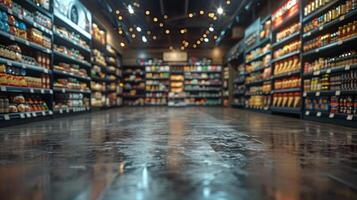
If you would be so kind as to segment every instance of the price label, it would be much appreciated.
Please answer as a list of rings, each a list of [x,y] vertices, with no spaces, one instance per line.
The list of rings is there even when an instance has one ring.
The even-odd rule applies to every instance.
[[[12,66],[12,62],[8,61],[5,63],[9,66]]]
[[[7,90],[6,86],[1,86],[1,88],[0,88],[2,92],[6,92]]]
[[[23,15],[18,15],[18,18],[22,20],[23,20]]]
[[[335,94],[336,96],[340,96],[341,95],[341,91],[336,91]]]
[[[331,73],[331,69],[327,69],[326,73],[329,74]]]
[[[320,96],[320,92],[316,92],[315,96],[318,97]]]
[[[62,89],[62,93],[66,93],[66,90],[64,89]]]
[[[66,111],[68,113],[71,111],[67,108]]]
[[[307,96],[307,92],[304,92],[303,95],[305,98]]]
[[[348,115],[347,118],[348,122],[349,121],[353,120],[353,115]]]
[[[44,73],[48,73],[49,72],[48,69],[44,69]]]
[[[321,117],[322,113],[321,112],[317,112],[316,116],[319,117]]]
[[[60,114],[63,114],[63,110],[61,108],[59,111]]]
[[[316,76],[320,75],[320,71],[316,71],[312,74]]]
[[[20,116],[21,119],[24,119],[25,118],[25,114],[23,113],[21,113]]]
[[[36,22],[33,22],[33,25],[36,29],[38,27]]]
[[[334,118],[335,114],[334,113],[330,113],[329,116],[329,118],[332,118],[330,119]]]
[[[47,49],[46,50],[46,51],[49,55],[51,52],[51,50]]]
[[[340,41],[336,44],[341,45],[343,44],[343,41]]]
[[[45,93],[44,89],[41,89],[41,94],[44,94]]]
[[[34,93],[34,89],[32,87],[30,90],[30,93]]]
[[[348,64],[345,68],[346,71],[350,70],[351,68],[350,64],[349,66]]]
[[[318,49],[316,49],[315,52],[317,53],[321,50]]]
[[[27,66],[24,64],[23,64],[20,66],[24,69],[27,69]]]
[[[15,37],[12,35],[10,35],[10,40],[15,41]]]
[[[53,115],[53,112],[51,111],[49,111],[49,115]]]
[[[340,17],[339,20],[341,21],[345,20],[345,15],[344,15]]]
[[[37,113],[33,112],[32,115],[33,117],[37,117]]]
[[[31,116],[32,118],[31,113],[26,113],[26,117],[29,118],[31,118]]]
[[[44,111],[42,111],[42,116],[46,116],[46,112]]]
[[[53,94],[53,90],[50,90],[50,94]]]
[[[29,41],[25,41],[25,44],[28,46],[30,46],[30,42]]]
[[[10,116],[7,114],[4,115],[4,120],[9,121],[10,120]]]
[[[319,27],[319,31],[321,31],[325,28],[322,26],[321,26]]]
[[[306,111],[305,114],[307,116],[311,115],[310,114],[310,111]]]

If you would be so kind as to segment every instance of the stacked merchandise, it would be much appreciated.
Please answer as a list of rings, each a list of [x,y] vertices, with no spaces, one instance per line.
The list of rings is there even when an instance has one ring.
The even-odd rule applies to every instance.
[[[223,105],[225,106],[229,106],[229,88],[230,90],[229,85],[229,66],[225,65],[223,68],[223,78],[222,76],[223,80]]]
[[[30,1],[15,1],[10,0],[6,1],[0,1],[0,36],[2,43],[0,47],[0,120],[6,120],[30,118],[49,115],[53,115],[50,98],[52,94],[50,79],[51,70],[52,26],[52,16],[49,12],[49,2],[45,1],[35,5]]]
[[[185,76],[184,89],[187,95],[186,98],[186,105],[199,106],[215,106],[222,105],[222,66],[185,66],[184,68]]]
[[[246,53],[245,64],[245,70],[248,74],[245,81],[246,85],[246,91],[245,95],[247,100],[246,108],[257,110],[269,110],[271,102],[271,87],[269,87],[271,84],[271,65],[270,65],[272,57],[271,54],[272,45],[271,44],[271,21],[269,17],[261,22],[259,29],[260,34],[256,39],[255,45],[249,48]]]
[[[168,103],[168,96],[170,84],[170,67],[168,66],[146,66],[146,97],[145,104],[148,105],[167,105]]]
[[[93,108],[103,108],[109,106],[109,100],[106,95],[107,87],[109,81],[108,74],[109,67],[105,55],[106,50],[107,52],[106,43],[106,34],[103,27],[99,27],[98,23],[93,23],[92,28],[92,63],[91,76],[92,80],[91,84],[92,92],[91,104]]]
[[[72,101],[65,102],[64,99],[71,99],[72,96],[82,96],[82,99],[89,99],[90,95],[90,59],[91,59],[89,47],[91,39],[86,36],[81,34],[77,29],[64,21],[60,18],[56,17],[54,22],[53,33],[54,42],[53,49],[54,53],[53,68],[53,74],[54,102],[54,110],[56,114],[85,111],[90,109],[90,105],[72,103]],[[79,107],[80,104],[83,107]]]
[[[299,20],[299,1],[288,1],[272,15],[272,24],[273,40],[274,44],[272,45],[273,49],[272,71],[273,73],[273,91],[272,110],[273,112],[286,113],[298,115],[300,114],[301,104],[301,80],[300,76],[301,70],[300,57],[301,47],[300,34],[301,24]]]
[[[61,114],[72,112],[79,112],[87,110],[91,109],[90,108],[90,103],[89,98],[85,96],[81,93],[67,93],[65,94],[55,94],[55,103],[54,110],[55,110]]]
[[[170,84],[169,101],[168,105],[171,106],[175,107],[186,106],[185,99],[186,98],[186,94],[184,90],[184,83],[185,79],[184,74],[184,66],[171,66],[170,73]]]
[[[124,84],[123,93],[124,105],[133,106],[144,106],[145,104],[145,96],[146,98],[145,91],[145,67],[141,66],[126,66],[124,67],[123,76],[123,80]]]
[[[336,1],[332,1],[320,2],[312,7],[312,1],[307,1],[304,6],[303,29],[304,33],[303,38],[303,54],[302,52],[304,78],[303,83],[304,91],[303,95],[304,101],[304,117],[308,119],[333,122],[337,121],[343,124],[353,124],[357,119],[357,65],[356,67],[357,59],[356,49],[357,27],[356,15],[357,13],[357,0]]]
[[[118,106],[122,105],[122,96],[121,98],[122,93],[122,89],[120,81],[121,79],[122,74],[121,67],[121,63],[118,54],[115,49],[108,45],[107,46],[107,52],[106,61],[108,64],[107,70],[108,78],[108,82],[106,90],[106,93],[108,101],[109,107]]]

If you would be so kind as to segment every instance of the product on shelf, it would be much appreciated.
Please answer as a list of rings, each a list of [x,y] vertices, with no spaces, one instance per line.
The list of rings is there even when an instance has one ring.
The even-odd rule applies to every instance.
[[[74,110],[79,109],[77,110],[84,109],[90,109],[89,98],[80,93],[73,93],[63,94],[57,93],[59,94],[55,94],[54,108],[55,111],[67,109],[72,109]]]
[[[283,56],[296,51],[299,51],[301,46],[301,42],[299,39],[298,41],[294,41],[290,42],[282,47],[283,48],[280,48],[274,51],[274,59],[276,59]]]
[[[298,88],[300,87],[301,83],[301,78],[297,76],[293,76],[293,77],[286,78],[277,80],[275,80],[274,85],[275,90],[283,89]]]
[[[264,22],[264,25],[263,23],[261,28],[260,35],[260,39],[263,40],[270,37],[271,31],[271,27],[272,23],[271,20],[266,20],[268,21]]]
[[[145,69],[147,73],[150,72],[170,72],[170,67],[168,66],[146,66]]]
[[[84,63],[90,64],[85,60],[85,57],[79,52],[81,51],[71,48],[73,49],[70,49],[64,46],[54,44],[54,51],[58,52],[59,53],[65,54],[67,56],[80,61]]]
[[[269,43],[264,46],[260,48],[257,48],[249,53],[246,57],[246,62],[249,62],[261,56],[270,52],[271,50],[271,44]],[[270,56],[269,54],[268,56]]]
[[[325,74],[320,77],[315,77],[311,79],[305,79],[304,82],[304,91],[306,92],[323,91],[329,91],[327,90],[335,91],[339,90],[340,91],[350,91],[357,90],[357,70],[351,70],[353,71],[338,73],[340,74]]]
[[[107,67],[107,63],[105,57],[103,53],[96,49],[93,49],[92,54],[93,62],[96,63],[105,67]]]
[[[273,99],[272,106],[275,107],[292,108],[299,108],[301,103],[301,97],[299,92],[295,92],[297,93],[281,93],[273,94]]]
[[[57,88],[69,89],[78,90],[89,90],[88,84],[80,81],[75,78],[59,78],[55,80],[53,86]]]
[[[86,70],[79,67],[81,66],[75,64],[59,63],[53,66],[54,70],[58,70],[64,72],[70,73],[79,76],[84,77],[88,77],[88,74]]]
[[[31,112],[46,111],[50,110],[46,102],[42,97],[34,95],[25,95],[19,94],[21,95],[0,95],[0,113],[18,113]]]
[[[282,61],[276,62],[274,65],[274,75],[278,75],[290,72],[294,72],[300,70],[300,58],[297,56],[293,56],[295,57],[291,57]]]
[[[99,42],[103,45],[107,44],[106,43],[106,35],[104,31],[99,28],[97,24],[93,23],[92,28],[92,33],[93,39],[98,41]]]
[[[220,66],[185,66],[184,69],[185,72],[220,72],[222,71],[222,67]]]
[[[277,33],[276,36],[276,42],[279,42],[290,36],[295,33],[298,33],[300,30],[301,24],[297,22],[298,23],[295,23],[286,28],[285,28]]]
[[[305,100],[305,110],[312,112],[321,112],[337,114],[357,115],[357,96],[355,95],[349,95],[345,96],[341,96],[321,97],[307,97]]]
[[[65,38],[71,41],[79,46],[83,47],[81,48],[89,49],[90,47],[88,43],[84,40],[80,38],[82,37],[78,34],[74,32],[71,32],[65,28],[64,27],[54,26],[54,32],[58,34],[64,38]]]

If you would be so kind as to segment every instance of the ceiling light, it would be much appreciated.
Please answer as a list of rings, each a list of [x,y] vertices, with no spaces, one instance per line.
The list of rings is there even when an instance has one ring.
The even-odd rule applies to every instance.
[[[123,32],[120,28],[120,30],[118,30],[118,32],[121,36],[123,33]]]
[[[122,16],[118,16],[118,18],[120,21],[124,18]]]
[[[192,18],[194,16],[193,13],[189,13],[188,17],[189,15],[189,18]]]
[[[165,25],[162,23],[160,23],[159,26],[162,27]]]
[[[203,37],[206,38],[208,36],[205,34],[203,34]]]
[[[227,0],[226,3],[228,5],[230,5],[231,1],[229,0]]]
[[[173,47],[171,46],[168,48],[171,50],[173,50]]]
[[[216,15],[212,12],[211,12],[207,14],[209,15],[208,16],[211,18],[212,18]]]
[[[151,35],[151,31],[147,31],[147,34],[150,35]]]
[[[197,48],[197,45],[195,44],[193,44],[193,48]]]
[[[170,34],[170,30],[168,29],[166,29],[165,33],[168,34]]]
[[[145,44],[147,42],[147,38],[144,36],[142,36],[142,40]]]
[[[214,18],[213,16],[213,20],[217,20],[218,19],[216,15]]]
[[[214,35],[214,39],[217,39],[219,37],[216,35]]]
[[[181,29],[180,32],[182,34],[186,33],[187,30],[185,29]]]
[[[209,41],[209,39],[208,38],[204,38],[204,40],[207,44]]]
[[[120,45],[121,47],[125,47],[125,43],[121,42]]]
[[[136,30],[139,32],[143,31],[142,30],[139,26],[135,28],[137,29]]]
[[[132,32],[133,30],[132,26],[131,28],[130,26],[129,31]]]
[[[221,7],[220,6],[217,10],[217,14],[222,15],[224,12],[223,8]]]
[[[214,30],[214,28],[213,27],[209,27],[209,31],[213,32]]]
[[[157,38],[154,34],[153,39],[154,40],[158,39]]]
[[[202,10],[198,13],[200,13],[200,15],[204,15],[204,11]]]
[[[150,15],[150,11],[148,9],[145,13],[146,15]]]
[[[131,35],[132,38],[136,38],[136,35],[134,34]]]
[[[166,15],[164,15],[164,19],[168,19],[168,16]]]
[[[199,39],[196,43],[199,45],[200,43],[201,45],[201,41]]]
[[[120,11],[118,10],[116,10],[116,14],[120,14]]]
[[[154,17],[153,20],[155,22],[159,21],[158,20],[158,18]]]
[[[201,42],[205,39],[201,37],[200,40]]]
[[[132,6],[129,4],[128,7],[128,11],[130,14],[134,14],[134,10]]]
[[[186,48],[182,46],[181,45],[181,50],[184,50]]]

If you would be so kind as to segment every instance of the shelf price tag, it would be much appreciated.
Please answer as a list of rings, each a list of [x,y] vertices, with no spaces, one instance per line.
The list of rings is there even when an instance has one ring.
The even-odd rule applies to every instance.
[[[319,27],[319,31],[321,31],[325,28],[322,26],[321,26]]]
[[[6,92],[7,90],[6,86],[1,86],[0,89],[2,92]]]
[[[32,87],[30,90],[30,93],[34,93],[34,89]]]
[[[15,37],[12,35],[10,35],[10,40],[15,41]]]
[[[49,73],[48,69],[44,69],[44,73],[48,73],[47,74]]]
[[[67,108],[66,111],[68,113],[71,111]]]
[[[49,115],[53,115],[53,112],[51,111],[49,111]]]
[[[339,20],[342,21],[345,19],[345,15],[344,15],[340,17]]]
[[[10,120],[10,116],[7,114],[4,115],[4,120],[9,121]]]
[[[332,118],[330,119],[334,118],[335,114],[334,113],[330,113],[329,116],[329,118]]]
[[[9,66],[12,66],[12,62],[8,61],[5,63]]]
[[[44,89],[41,89],[41,94],[44,94],[45,93]]]
[[[66,89],[62,89],[62,93],[66,93]]]
[[[317,112],[316,116],[319,117],[321,117],[322,113],[321,112]]]
[[[316,76],[320,75],[320,71],[316,71],[312,74]]]
[[[48,91],[51,93],[49,94],[53,94],[53,90]]]
[[[33,117],[37,117],[37,113],[33,112],[32,115]]]
[[[8,8],[10,9],[7,10],[10,15],[13,15],[13,13],[12,9]]]
[[[341,90],[340,92],[339,90],[335,92],[336,97],[337,96],[340,96],[341,94]]]
[[[305,114],[307,116],[311,115],[310,114],[310,111],[306,111]]]
[[[25,41],[25,44],[28,46],[30,46],[30,42],[29,41]]]
[[[25,118],[25,114],[24,113],[20,113],[20,118],[23,119]]]
[[[46,112],[44,111],[42,111],[42,116],[46,116]]]
[[[353,120],[353,115],[348,115],[347,118],[348,122],[349,121]]]
[[[27,69],[27,66],[24,64],[23,64],[20,66],[24,69]]]
[[[316,92],[315,96],[318,97],[320,96],[320,92]]]
[[[304,92],[303,95],[305,98],[307,96],[307,92]]]
[[[348,64],[345,68],[346,71],[350,70],[351,68],[350,64],[349,66]]]
[[[340,41],[336,44],[341,45],[343,44],[343,41]]]
[[[327,69],[326,73],[329,74],[331,73],[331,69]]]
[[[29,118],[31,118],[31,116],[32,118],[31,113],[26,113],[26,117]]]
[[[63,110],[61,108],[59,111],[60,114],[63,114]]]

